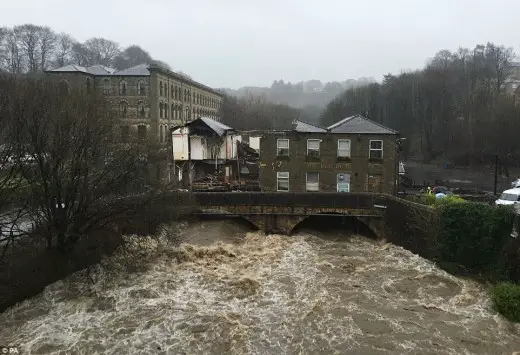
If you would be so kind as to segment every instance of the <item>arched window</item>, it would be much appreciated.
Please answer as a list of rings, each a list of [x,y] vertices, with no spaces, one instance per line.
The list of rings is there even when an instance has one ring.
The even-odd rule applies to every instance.
[[[184,91],[184,101],[187,101],[188,97],[188,94],[186,88]]]
[[[139,125],[138,128],[137,133],[139,141],[140,140],[146,140],[147,138],[147,130],[146,126],[142,125]]]
[[[125,101],[121,101],[119,105],[119,113],[120,117],[126,117],[127,115],[127,102]]]
[[[175,119],[175,105],[173,104],[171,104],[171,118],[174,119]]]
[[[163,96],[163,84],[161,80],[160,85],[160,96]]]
[[[144,103],[141,101],[139,101],[138,104],[137,108],[138,112],[138,117],[144,118],[145,116],[146,118],[146,112]]]
[[[168,96],[168,87],[166,83],[165,82],[164,88],[165,92],[164,96],[167,98]]]
[[[174,90],[174,85],[171,85],[171,98],[174,98],[175,93]]]
[[[139,81],[138,84],[137,88],[138,90],[138,95],[146,95],[146,87],[144,82],[143,81]]]
[[[164,110],[164,118],[168,118],[168,114],[169,110],[168,105],[169,104],[165,103],[163,108]]]
[[[178,93],[178,89],[179,88],[175,87],[175,98],[174,96],[175,100],[178,100],[179,97]]]
[[[164,140],[164,126],[161,125],[160,128],[160,142],[163,142]]]
[[[162,118],[163,116],[163,103],[161,102],[160,101],[159,108],[160,113],[159,111],[159,117]]]
[[[70,91],[70,87],[69,83],[65,80],[61,80],[58,85],[58,90],[60,97],[61,95],[65,96],[68,95]]]
[[[103,93],[106,95],[110,95],[111,91],[110,79],[104,79],[103,84]]]
[[[126,81],[122,80],[120,83],[120,95],[126,95],[127,93],[127,85]]]

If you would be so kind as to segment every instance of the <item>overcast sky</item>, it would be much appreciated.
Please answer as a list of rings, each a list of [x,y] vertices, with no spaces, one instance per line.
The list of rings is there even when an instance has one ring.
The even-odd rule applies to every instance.
[[[9,26],[27,23],[51,26],[56,32],[68,32],[81,42],[91,37],[103,37],[118,42],[123,46],[138,44],[150,52],[153,57],[167,62],[175,70],[182,70],[197,80],[214,87],[228,87],[235,88],[246,85],[269,86],[273,80],[281,79],[292,82],[313,79],[325,81],[343,80],[367,76],[380,80],[385,73],[419,68],[440,49],[455,49],[460,46],[472,47],[476,44],[489,41],[514,47],[517,52],[520,44],[520,0],[514,0],[299,0],[26,0],[0,0],[0,25]]]

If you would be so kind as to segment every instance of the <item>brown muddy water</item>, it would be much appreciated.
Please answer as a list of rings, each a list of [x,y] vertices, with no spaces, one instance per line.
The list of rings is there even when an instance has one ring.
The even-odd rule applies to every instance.
[[[247,231],[245,227],[230,221],[208,221],[171,228],[156,240],[128,237],[131,253],[121,253],[104,261],[105,268],[97,267],[90,277],[94,283],[87,285],[84,271],[47,287],[43,293],[0,314],[0,345],[21,344],[24,354],[395,354],[513,354],[520,349],[520,327],[505,320],[493,311],[484,287],[476,283],[449,275],[430,262],[399,247],[344,232],[320,233],[302,229],[293,236],[271,235]],[[167,237],[179,233],[185,244],[176,249]]]

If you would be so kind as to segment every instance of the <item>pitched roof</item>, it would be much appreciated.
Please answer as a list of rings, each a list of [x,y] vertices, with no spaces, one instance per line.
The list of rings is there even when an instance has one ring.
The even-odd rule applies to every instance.
[[[226,132],[230,130],[234,130],[234,129],[228,126],[210,118],[206,117],[201,117],[197,119],[187,124],[187,125],[191,125],[192,124],[198,120],[200,120],[204,123],[216,133],[220,136],[223,136]]]
[[[88,67],[85,67],[73,64],[70,64],[53,70],[49,70],[49,72],[80,72],[95,75],[110,75],[116,70],[111,68],[100,65],[96,65]]]
[[[302,121],[296,120],[293,122],[293,126],[294,124],[293,130],[304,133],[305,132],[313,133],[320,132],[326,132],[326,130],[320,127],[312,125]]]
[[[113,75],[120,76],[149,76],[150,72],[148,68],[150,66],[147,64],[140,64],[140,65],[114,72]]]
[[[366,118],[360,115],[355,115],[346,118],[326,128],[328,132],[335,133],[341,133],[364,134],[390,134],[394,135],[399,133],[398,132]]]
[[[86,68],[87,69],[89,73],[96,75],[109,75],[115,72],[115,69],[111,68],[101,65],[96,65]]]
[[[130,68],[124,69],[117,71],[114,69],[100,65],[96,65],[89,67],[83,67],[78,65],[72,64],[60,68],[44,71],[49,73],[62,72],[79,72],[93,75],[106,76],[150,76],[150,70],[159,70],[166,74],[203,89],[214,93],[220,96],[224,93],[220,91],[207,86],[183,75],[179,74],[155,64],[150,65],[143,63]]]
[[[71,64],[62,67],[51,70],[48,71],[51,72],[81,72],[88,73],[86,67],[84,67],[77,65]]]

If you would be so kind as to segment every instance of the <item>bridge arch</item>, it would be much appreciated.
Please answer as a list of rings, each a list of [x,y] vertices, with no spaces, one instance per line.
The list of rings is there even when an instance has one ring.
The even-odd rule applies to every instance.
[[[358,222],[365,226],[366,228],[372,236],[378,239],[384,239],[384,223],[382,218],[378,217],[372,217],[349,215],[338,213],[332,213],[322,214],[318,213],[320,214],[316,214],[305,216],[290,229],[287,234],[290,234],[299,227],[316,219],[315,223],[323,223],[327,222],[326,217],[341,218],[349,219],[352,221]]]

